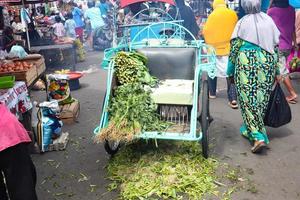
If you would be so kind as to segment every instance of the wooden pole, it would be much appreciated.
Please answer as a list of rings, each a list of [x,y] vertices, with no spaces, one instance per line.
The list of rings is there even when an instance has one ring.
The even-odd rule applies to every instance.
[[[26,21],[26,30],[27,44],[27,45],[29,52],[31,48],[29,34],[28,28],[28,24]],[[25,9],[25,4],[24,0],[22,0],[22,9]]]

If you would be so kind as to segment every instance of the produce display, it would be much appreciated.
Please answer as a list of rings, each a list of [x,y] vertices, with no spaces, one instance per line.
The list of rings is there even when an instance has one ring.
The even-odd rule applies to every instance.
[[[74,100],[72,98],[70,94],[70,90],[69,85],[67,80],[61,80],[53,78],[52,80],[50,76],[50,82],[48,90],[49,90],[49,96],[50,100],[57,100],[61,106],[62,105],[72,103]]]
[[[139,53],[133,52],[129,53],[125,52],[119,52],[115,58],[116,75],[120,84],[135,83],[145,84],[151,86],[155,86],[157,82],[157,79],[149,74],[148,68],[146,67],[147,61],[147,57]]]
[[[27,61],[18,61],[12,62],[14,61],[10,61],[6,62],[0,63],[0,72],[6,73],[11,72],[20,72],[29,70],[34,64],[26,62]]]
[[[77,38],[74,42],[74,44],[76,47],[77,58],[79,62],[83,62],[85,60],[86,56],[86,55],[82,42],[78,39]]]
[[[143,55],[136,53],[119,52],[115,58],[116,77],[119,85],[113,92],[114,96],[112,98],[108,108],[108,111],[110,115],[109,123],[107,127],[100,130],[100,134],[96,135],[96,141],[98,142],[106,140],[129,142],[133,140],[137,134],[138,134],[142,131],[161,131],[166,130],[169,125],[169,123],[160,120],[159,116],[157,113],[157,106],[151,98],[151,91],[145,88],[156,85],[157,83],[157,79],[149,74],[148,68],[144,65],[147,63],[147,58]]]

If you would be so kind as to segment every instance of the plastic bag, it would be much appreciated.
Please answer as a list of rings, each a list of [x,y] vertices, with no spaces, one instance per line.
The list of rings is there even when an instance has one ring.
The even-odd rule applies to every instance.
[[[297,50],[292,49],[290,54],[287,59],[286,66],[290,73],[295,72],[300,72],[300,50],[297,51]]]
[[[49,146],[49,145],[53,143],[53,139],[55,139],[60,136],[63,123],[62,122],[59,118],[58,116],[60,112],[59,110],[59,106],[57,101],[54,101],[50,102],[46,102],[39,104],[38,118],[37,131],[37,142],[40,147],[41,152],[44,152],[48,150]]]
[[[17,45],[13,45],[15,46],[12,46],[11,51],[10,49],[9,57],[13,57],[24,58],[28,55],[22,46]]]
[[[289,123],[290,122],[292,118],[291,111],[289,105],[281,88],[279,83],[277,83],[274,89],[271,94],[270,98],[266,112],[264,120],[265,125],[267,126],[276,128],[284,125]]]

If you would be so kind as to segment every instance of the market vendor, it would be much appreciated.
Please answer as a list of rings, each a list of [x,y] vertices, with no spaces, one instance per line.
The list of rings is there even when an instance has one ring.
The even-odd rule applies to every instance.
[[[35,167],[31,159],[28,149],[27,144],[31,141],[27,132],[20,122],[17,119],[6,107],[6,106],[0,103],[0,160],[0,199],[3,200],[37,200],[37,197],[35,189],[36,183],[36,172]],[[5,183],[3,182],[5,177]]]
[[[17,44],[17,43],[13,36],[13,29],[11,27],[7,26],[8,27],[5,27],[3,31],[4,38],[4,42],[3,49],[1,50],[6,50],[7,52],[11,52],[10,51],[12,47],[13,46]]]
[[[24,24],[22,24],[19,16],[16,16],[15,15],[14,20],[11,26],[12,26],[14,33],[21,33],[25,32],[26,26],[25,28]]]

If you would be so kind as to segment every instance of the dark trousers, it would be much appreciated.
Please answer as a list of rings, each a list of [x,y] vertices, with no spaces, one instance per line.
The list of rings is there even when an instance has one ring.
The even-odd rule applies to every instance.
[[[227,94],[229,102],[232,102],[233,100],[237,100],[237,96],[235,84],[230,81],[229,78],[226,78],[227,82]],[[217,83],[217,77],[213,78],[215,79],[208,78],[208,82],[209,90],[210,95],[214,96],[216,95]]]
[[[0,200],[8,200],[7,192],[10,200],[37,200],[37,197],[35,189],[36,183],[36,173],[34,165],[29,154],[27,144],[22,143],[17,145],[0,152]],[[5,186],[3,177],[2,172],[5,178],[6,186]]]

